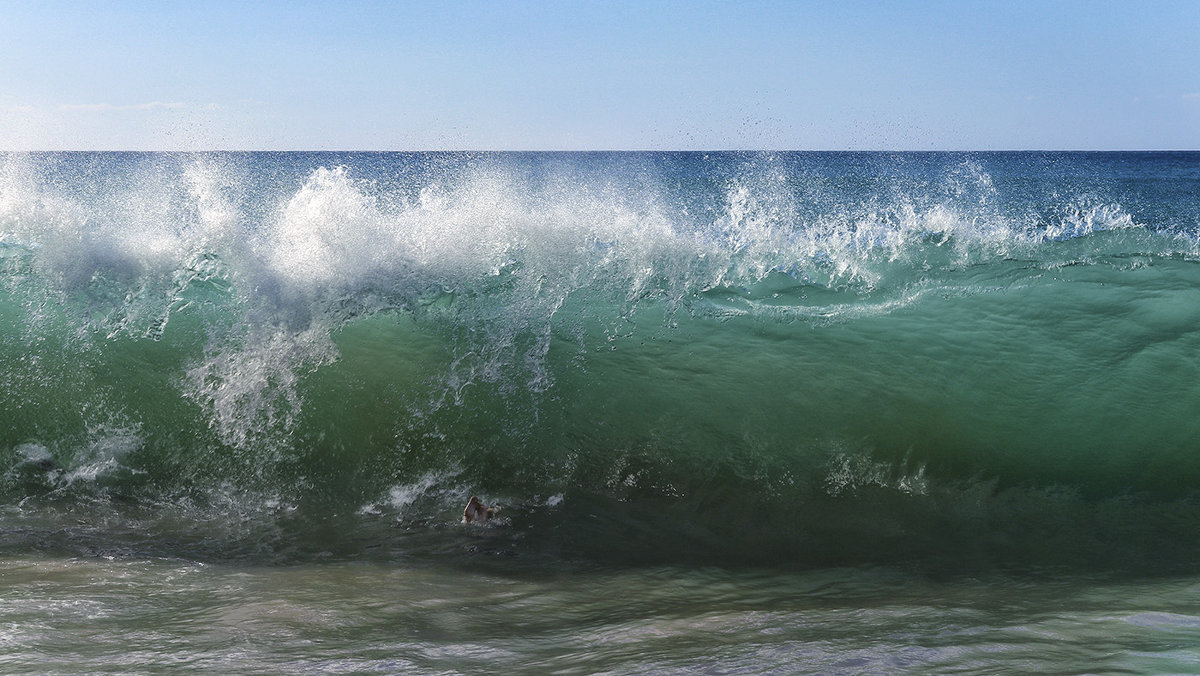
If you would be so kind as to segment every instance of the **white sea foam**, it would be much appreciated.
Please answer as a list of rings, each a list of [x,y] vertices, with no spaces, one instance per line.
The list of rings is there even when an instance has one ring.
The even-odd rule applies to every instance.
[[[448,506],[462,500],[465,489],[457,482],[455,473],[446,471],[432,471],[421,475],[416,481],[395,485],[388,489],[387,496],[381,500],[365,504],[358,509],[359,514],[381,515],[385,512],[402,515],[416,502],[432,499],[443,505]]]
[[[829,495],[837,496],[870,487],[893,490],[909,495],[923,495],[929,490],[924,466],[909,467],[899,466],[889,462],[875,460],[865,453],[850,453],[840,452],[833,455],[830,459],[825,480],[825,488]]]

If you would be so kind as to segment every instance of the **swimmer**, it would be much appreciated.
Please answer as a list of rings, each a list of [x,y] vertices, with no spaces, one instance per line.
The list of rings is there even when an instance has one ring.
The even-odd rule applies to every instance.
[[[475,496],[472,495],[463,512],[463,523],[481,522],[485,522],[489,520],[494,516],[496,509],[487,507]]]

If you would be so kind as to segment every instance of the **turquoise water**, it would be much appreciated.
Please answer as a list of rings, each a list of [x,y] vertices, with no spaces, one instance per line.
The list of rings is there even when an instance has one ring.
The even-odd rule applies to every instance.
[[[834,671],[1190,671],[1200,527],[1198,420],[1200,153],[214,153],[38,153],[5,155],[0,162],[0,559],[4,574],[4,671],[124,671],[172,666],[239,671]],[[470,494],[502,509],[486,527],[457,523]]]

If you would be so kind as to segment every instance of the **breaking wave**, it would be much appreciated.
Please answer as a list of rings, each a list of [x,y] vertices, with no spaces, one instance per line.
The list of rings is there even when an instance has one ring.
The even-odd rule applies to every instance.
[[[600,557],[617,540],[631,557],[737,550],[753,559],[820,561],[953,552],[1040,551],[1031,538],[1077,536],[1076,553],[1098,551],[1114,532],[1139,544],[1170,536],[1189,557],[1195,548],[1196,424],[1200,312],[1194,156],[986,154],[97,154],[7,154],[0,163],[0,485],[14,519],[40,519],[79,506],[191,527],[230,512],[271,529],[301,513],[319,522],[350,513],[355,524],[448,524],[471,492],[503,505],[510,528],[557,551]],[[1030,527],[1049,504],[1056,516]]]

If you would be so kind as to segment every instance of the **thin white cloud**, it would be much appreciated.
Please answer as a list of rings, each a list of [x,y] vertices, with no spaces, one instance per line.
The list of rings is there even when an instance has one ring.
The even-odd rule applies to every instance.
[[[173,109],[183,108],[185,104],[181,102],[171,102],[153,101],[144,103],[115,105],[108,103],[74,104],[64,104],[57,107],[61,111],[100,112],[140,110]]]
[[[1189,93],[1183,94],[1181,98],[1186,101],[1200,101],[1200,92],[1193,92]]]
[[[31,105],[11,105],[4,107],[3,111],[10,113],[31,113],[36,112],[37,108]]]

